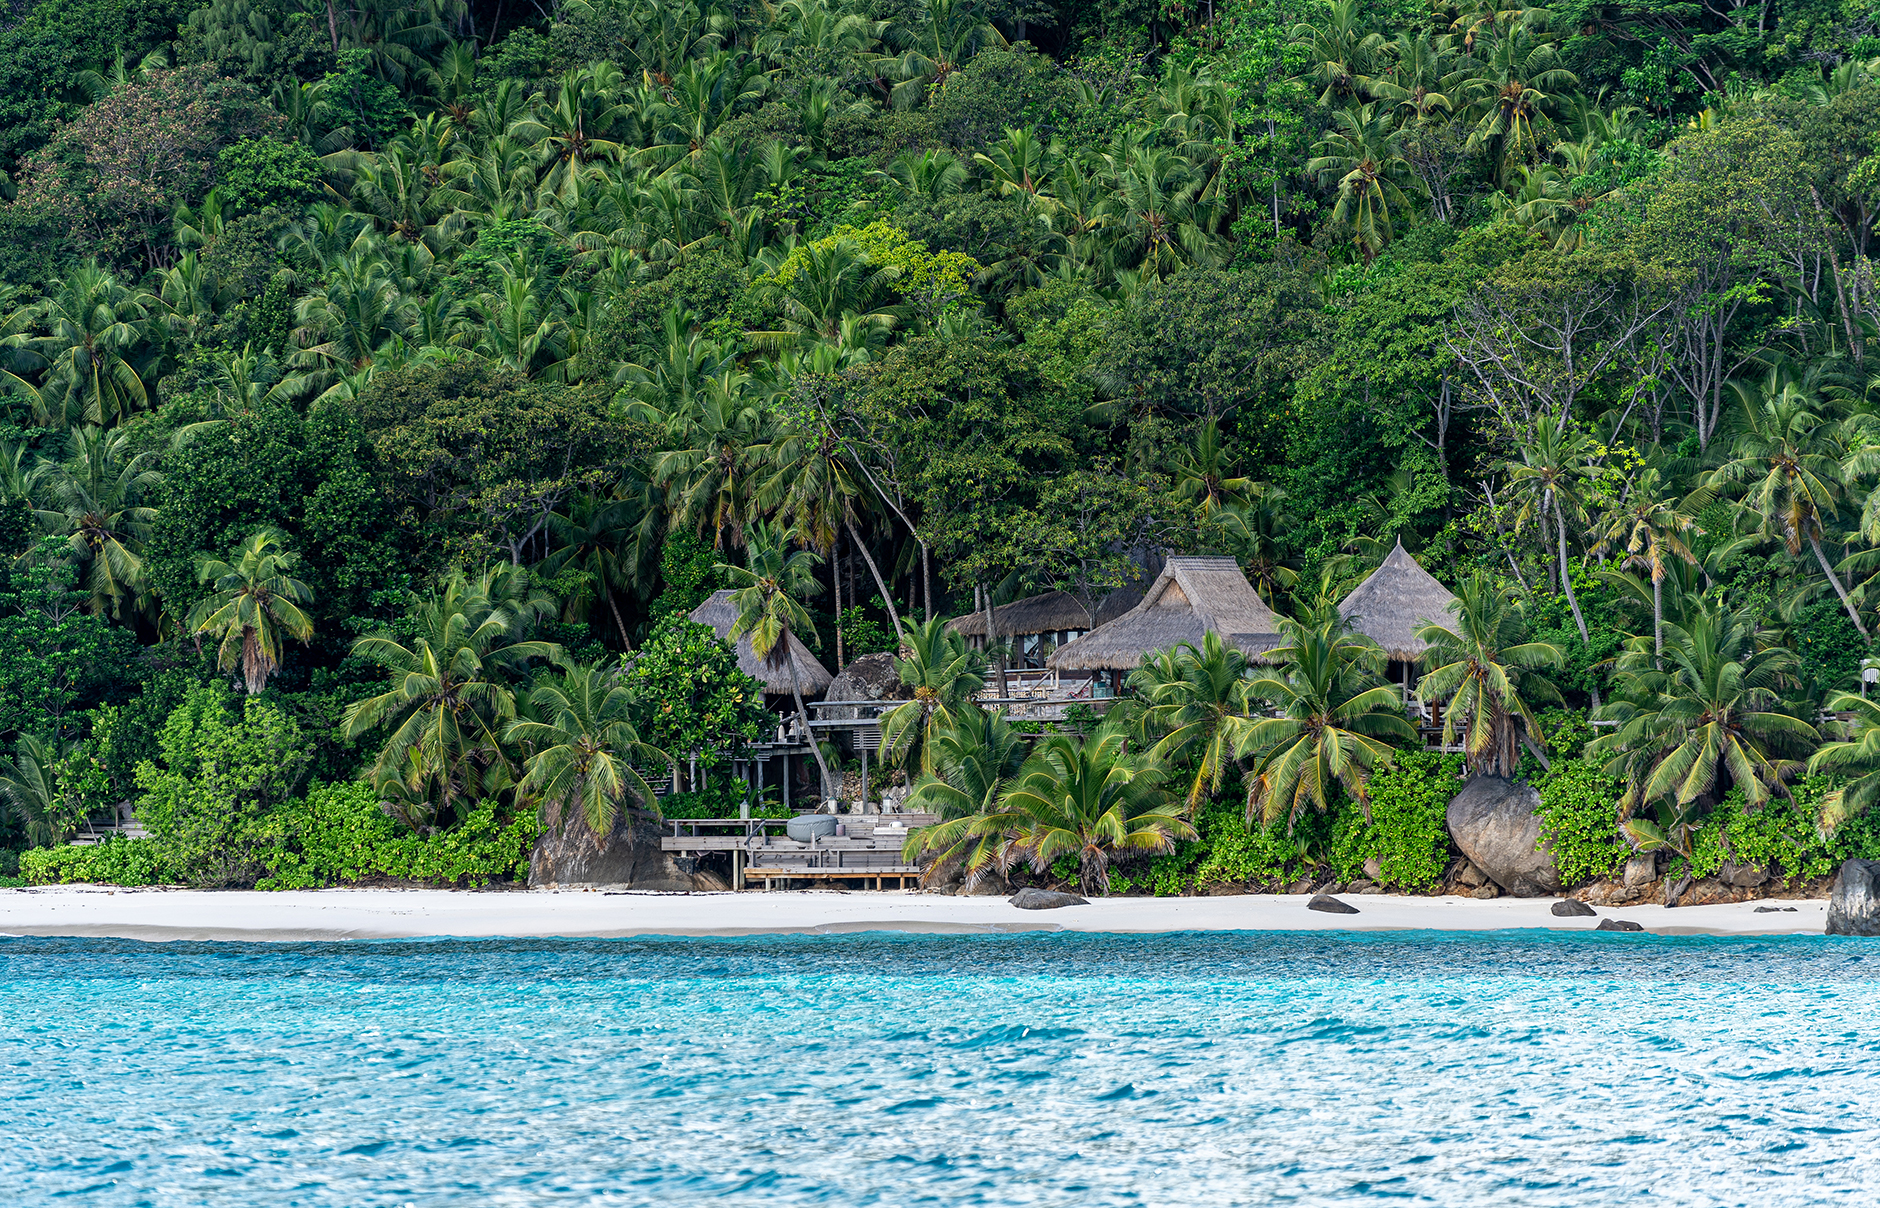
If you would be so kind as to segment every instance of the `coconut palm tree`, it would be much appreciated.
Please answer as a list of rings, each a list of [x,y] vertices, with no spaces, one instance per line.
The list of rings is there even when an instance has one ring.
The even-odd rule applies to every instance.
[[[1857,693],[1840,693],[1829,701],[1828,708],[1834,712],[1853,712],[1846,739],[1823,744],[1807,762],[1807,775],[1836,774],[1852,777],[1845,785],[1829,793],[1822,801],[1818,826],[1823,835],[1831,835],[1848,819],[1869,809],[1880,797],[1880,701],[1870,701]]]
[[[902,625],[902,654],[893,661],[901,683],[912,690],[913,698],[880,716],[882,761],[902,762],[917,748],[920,754],[920,772],[931,777],[935,772],[936,738],[940,731],[954,722],[985,684],[985,654],[968,646],[963,636],[948,628],[946,620],[937,617],[924,622],[909,618]]]
[[[944,89],[951,78],[985,47],[1007,45],[1006,40],[973,0],[926,0],[920,19],[910,25],[889,28],[889,40],[900,49],[899,58],[890,65],[890,75],[897,80],[890,95],[896,108],[911,108],[931,90]]]
[[[928,750],[934,770],[913,782],[905,807],[935,813],[942,819],[938,825],[913,830],[904,846],[904,858],[912,863],[931,851],[939,853],[922,877],[929,880],[962,858],[969,886],[977,884],[998,862],[1004,833],[978,824],[978,820],[998,813],[999,803],[1028,758],[1028,742],[997,712],[988,713],[970,704],[959,710],[938,730]]]
[[[1104,725],[1083,739],[1053,734],[1038,745],[985,828],[1005,832],[999,861],[1007,868],[1024,859],[1036,873],[1044,873],[1062,856],[1077,860],[1080,886],[1085,894],[1108,893],[1110,863],[1121,855],[1161,853],[1172,849],[1177,840],[1194,838],[1195,830],[1183,817],[1184,805],[1163,787],[1167,773],[1158,760],[1129,753],[1129,732],[1120,725]]]
[[[1683,537],[1695,529],[1695,509],[1689,504],[1708,502],[1704,497],[1682,503],[1663,498],[1663,485],[1657,467],[1647,467],[1630,485],[1626,500],[1607,515],[1599,541],[1599,549],[1624,548],[1626,564],[1649,572],[1652,593],[1654,649],[1663,650],[1663,585],[1669,564],[1674,558],[1695,566],[1696,560]]]
[[[1149,754],[1165,764],[1190,747],[1197,748],[1195,774],[1185,801],[1190,811],[1197,807],[1206,792],[1219,789],[1234,752],[1246,742],[1255,723],[1247,717],[1250,662],[1244,653],[1228,645],[1213,631],[1207,632],[1199,649],[1188,643],[1167,650],[1151,652],[1130,675],[1127,683],[1148,703],[1143,718],[1146,730],[1161,736]]]
[[[1374,767],[1391,761],[1391,749],[1383,739],[1415,740],[1415,729],[1404,716],[1397,689],[1382,680],[1384,653],[1369,638],[1346,630],[1338,619],[1317,625],[1283,621],[1285,643],[1270,653],[1278,665],[1258,674],[1246,688],[1247,697],[1271,702],[1279,716],[1257,716],[1241,729],[1234,754],[1256,758],[1254,770],[1248,781],[1247,816],[1270,826],[1285,816],[1289,831],[1310,804],[1325,812],[1334,780],[1368,813],[1368,781]]]
[[[1324,187],[1337,187],[1338,200],[1334,209],[1334,221],[1347,227],[1367,266],[1393,237],[1393,212],[1402,214],[1410,205],[1402,187],[1417,180],[1402,152],[1401,139],[1388,109],[1375,102],[1332,112],[1333,128],[1318,145],[1319,155],[1307,162],[1306,171],[1317,175]]]
[[[8,317],[0,327],[0,347],[19,353],[21,373],[0,371],[0,375],[32,402],[35,422],[50,428],[82,423],[109,427],[150,404],[143,375],[151,370],[156,350],[148,341],[151,316],[162,304],[147,292],[126,285],[94,262],[76,266],[47,295]],[[36,387],[28,377],[40,379]]]
[[[1226,453],[1221,440],[1218,418],[1210,416],[1203,423],[1191,444],[1176,453],[1171,466],[1176,496],[1198,506],[1207,518],[1224,509],[1248,507],[1262,491],[1260,483],[1236,473],[1239,465]]]
[[[1293,45],[1304,51],[1310,66],[1306,78],[1323,86],[1318,100],[1321,106],[1368,98],[1373,82],[1371,77],[1388,53],[1384,36],[1370,28],[1364,7],[1355,0],[1333,0],[1321,24],[1298,23],[1292,31]]]
[[[1806,543],[1861,636],[1869,636],[1857,609],[1826,556],[1821,543],[1824,519],[1834,515],[1847,486],[1842,467],[1848,453],[1840,427],[1819,413],[1803,379],[1779,365],[1760,381],[1728,383],[1737,400],[1737,433],[1732,446],[1732,458],[1713,473],[1711,483],[1718,488],[1745,483],[1744,504],[1761,518],[1763,536],[1781,540],[1791,557],[1799,557]]]
[[[1557,549],[1559,578],[1584,644],[1591,640],[1572,585],[1567,542],[1568,517],[1583,515],[1583,501],[1578,484],[1586,476],[1591,441],[1562,417],[1558,423],[1542,418],[1532,440],[1520,447],[1522,461],[1505,463],[1512,495],[1522,503],[1515,520],[1517,529],[1532,521],[1538,524],[1545,540],[1547,516],[1554,516],[1558,540]]]
[[[671,764],[670,756],[640,739],[630,720],[631,698],[615,667],[564,661],[538,676],[528,698],[534,717],[509,722],[503,737],[529,751],[517,791],[540,802],[546,824],[558,831],[577,815],[597,837],[610,834],[627,797],[657,813],[656,796],[630,760],[636,758]]]
[[[873,263],[865,249],[851,238],[843,237],[802,246],[774,282],[782,312],[782,330],[750,333],[761,346],[776,349],[812,341],[834,342],[841,335],[844,319],[852,315],[885,331],[899,322],[899,311],[880,302],[891,280],[890,271]]]
[[[154,451],[134,452],[135,443],[128,432],[76,426],[67,435],[64,459],[57,461],[42,459],[32,477],[36,517],[47,531],[67,538],[74,561],[85,564],[90,611],[121,616],[123,603],[140,599],[146,587],[142,546],[157,518],[157,511],[143,502],[162,481]]]
[[[748,635],[757,658],[775,671],[788,668],[791,689],[800,721],[821,774],[824,797],[832,794],[834,782],[813,731],[801,691],[801,671],[791,638],[799,633],[815,637],[815,625],[800,601],[822,591],[814,572],[821,559],[806,549],[789,549],[793,534],[787,529],[761,521],[751,525],[746,542],[746,567],[718,564],[716,569],[734,585],[731,600],[739,615],[728,638],[734,643]]]
[[[1491,42],[1483,49],[1479,39],[1462,69],[1459,89],[1476,121],[1469,138],[1469,149],[1486,151],[1499,179],[1505,180],[1508,167],[1540,157],[1549,127],[1548,110],[1554,107],[1564,90],[1578,85],[1578,77],[1563,67],[1552,37],[1525,21],[1495,22]]]
[[[1533,669],[1564,665],[1565,653],[1550,643],[1524,641],[1525,619],[1523,606],[1513,595],[1495,587],[1486,575],[1478,573],[1466,580],[1451,607],[1452,621],[1425,624],[1416,636],[1429,645],[1424,661],[1430,668],[1419,681],[1416,695],[1425,702],[1446,702],[1442,743],[1452,746],[1460,729],[1469,764],[1476,773],[1509,777],[1516,767],[1520,739],[1514,723],[1521,721],[1536,742],[1540,732],[1529,705],[1529,699],[1559,699],[1557,690]]]
[[[192,634],[219,635],[218,667],[225,672],[240,664],[249,696],[259,695],[279,665],[284,636],[307,642],[312,637],[313,622],[300,607],[312,601],[312,589],[290,575],[299,559],[285,547],[286,535],[271,527],[257,530],[239,544],[233,563],[215,558],[201,558],[197,568],[198,583],[211,585],[212,593],[193,607],[185,624]]]
[[[64,754],[58,739],[23,733],[14,749],[13,759],[0,765],[0,803],[21,827],[28,844],[34,847],[48,847],[63,842],[82,818],[82,812],[76,816],[58,786],[58,765]]]
[[[633,649],[615,594],[647,583],[656,564],[657,520],[650,509],[636,508],[631,500],[611,499],[598,495],[575,496],[564,512],[550,516],[550,533],[559,546],[542,563],[542,574],[551,578],[573,569],[585,579],[588,592],[601,597],[606,603],[623,650]],[[592,599],[586,594],[569,600],[572,607],[578,599]],[[584,614],[587,604],[578,605]]]
[[[646,412],[663,426],[663,450],[652,459],[651,480],[668,494],[669,509],[676,521],[713,535],[714,548],[743,544],[746,528],[760,510],[760,496],[771,458],[771,447],[778,434],[775,422],[766,412],[749,373],[729,368],[705,383],[703,391],[684,407],[663,413]]]
[[[534,612],[533,602],[505,591],[496,579],[470,580],[459,572],[414,610],[410,637],[388,631],[359,640],[353,647],[353,655],[386,668],[393,682],[386,692],[351,704],[343,716],[342,735],[353,739],[384,724],[392,729],[373,764],[373,780],[402,782],[408,792],[434,786],[431,798],[447,809],[480,788],[475,773],[507,770],[508,762],[499,740],[504,725],[516,715],[515,696],[502,677],[518,672],[532,659],[552,657],[560,649],[547,641],[514,640],[513,632],[526,628]]]
[[[1795,656],[1786,648],[1768,643],[1751,615],[1730,612],[1714,601],[1700,601],[1686,625],[1666,623],[1666,646],[1661,657],[1640,638],[1619,657],[1615,699],[1601,708],[1598,720],[1617,722],[1618,728],[1588,744],[1588,755],[1607,758],[1607,772],[1624,777],[1627,787],[1620,804],[1626,814],[1661,799],[1680,807],[1721,797],[1724,779],[1744,791],[1751,808],[1762,805],[1784,777],[1802,765],[1782,755],[1811,747],[1819,738],[1812,725],[1773,709],[1778,702],[1775,688],[1795,665]]]

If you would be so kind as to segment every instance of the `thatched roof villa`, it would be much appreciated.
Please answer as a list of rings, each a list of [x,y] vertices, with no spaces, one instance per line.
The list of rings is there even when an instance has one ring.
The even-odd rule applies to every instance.
[[[1428,646],[1415,635],[1426,622],[1450,622],[1449,604],[1457,598],[1415,561],[1399,542],[1383,563],[1339,604],[1339,613],[1354,630],[1372,638],[1387,652],[1394,678],[1409,686],[1412,666],[1421,659]]]
[[[763,683],[767,694],[792,695],[790,666],[773,667],[760,660],[753,650],[750,637],[746,634],[737,640],[736,653],[740,670]],[[727,640],[738,619],[738,612],[730,590],[719,590],[688,614],[690,620],[710,627]],[[821,695],[833,681],[831,674],[795,635],[789,635],[790,647],[795,656],[800,691],[807,698]]]
[[[1014,642],[1016,667],[1042,667],[1052,651],[1078,638],[1092,628],[1088,613],[1076,597],[1067,592],[1051,591],[994,607],[994,624],[1000,640]],[[1144,598],[1140,583],[1113,591],[1098,602],[1096,624],[1101,625],[1126,613]],[[965,637],[971,647],[984,648],[986,637],[986,618],[983,610],[967,613],[948,622],[947,628]]]
[[[1220,557],[1170,557],[1138,606],[1059,648],[1046,662],[1054,670],[1109,672],[1112,687],[1119,686],[1123,674],[1139,666],[1145,654],[1187,642],[1199,648],[1207,632],[1216,632],[1229,644],[1256,659],[1280,644],[1279,617],[1261,600],[1232,558]]]

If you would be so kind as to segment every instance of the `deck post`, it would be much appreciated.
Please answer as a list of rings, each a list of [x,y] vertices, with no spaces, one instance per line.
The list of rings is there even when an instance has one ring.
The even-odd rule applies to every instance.
[[[868,751],[859,730],[856,735],[857,741],[857,746],[860,752],[860,800],[857,804],[857,813],[865,813],[868,796]]]
[[[786,751],[781,756],[783,765],[781,782],[782,790],[782,804],[786,811],[790,808],[791,775],[790,754]]]

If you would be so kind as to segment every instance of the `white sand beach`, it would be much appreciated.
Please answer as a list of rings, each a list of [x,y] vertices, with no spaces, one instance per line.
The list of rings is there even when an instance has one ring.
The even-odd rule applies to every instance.
[[[922,893],[805,891],[698,894],[471,892],[381,889],[269,893],[63,886],[0,890],[0,935],[111,937],[145,940],[299,941],[433,937],[618,937],[642,935],[727,936],[778,933],[830,934],[882,930],[933,933],[1052,931],[1143,933],[1184,931],[1432,929],[1470,932],[1516,928],[1591,930],[1600,919],[1552,916],[1553,899],[1363,896],[1345,898],[1361,912],[1344,916],[1308,911],[1306,896],[1260,895],[1164,899],[1116,898],[1048,911],[1021,911],[999,897],[953,897]],[[1634,920],[1659,935],[1822,934],[1828,903],[1814,898],[1665,909],[1661,906],[1599,907],[1598,916]]]

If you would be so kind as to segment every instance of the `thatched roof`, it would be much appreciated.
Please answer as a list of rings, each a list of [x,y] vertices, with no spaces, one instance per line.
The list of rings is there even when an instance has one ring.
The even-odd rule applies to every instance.
[[[1052,591],[994,607],[995,623],[1001,639],[1071,630],[1084,631],[1093,628],[1081,602],[1069,593]],[[1124,614],[1143,599],[1142,587],[1138,584],[1114,590],[1099,601],[1096,624],[1102,624]],[[948,622],[947,629],[966,636],[983,637],[985,633],[985,613],[981,610],[965,614]]]
[[[753,650],[750,637],[746,634],[737,640],[736,653],[740,670],[763,683],[768,694],[788,694],[792,692],[790,665],[774,668],[761,661]],[[712,627],[726,641],[739,618],[729,589],[716,592],[689,614],[689,620]],[[789,640],[800,679],[799,687],[805,698],[820,695],[831,684],[832,676],[801,641],[792,633]]]
[[[1061,647],[1047,659],[1047,666],[1060,670],[1131,670],[1138,666],[1146,653],[1186,643],[1199,647],[1210,630],[1248,655],[1256,657],[1280,644],[1278,619],[1255,592],[1233,559],[1222,557],[1171,557],[1138,606]]]
[[[1418,564],[1399,543],[1378,569],[1346,597],[1339,607],[1340,616],[1350,621],[1353,629],[1374,639],[1395,660],[1414,661],[1423,655],[1428,646],[1414,635],[1426,622],[1446,622],[1450,617],[1448,605],[1457,598]]]

